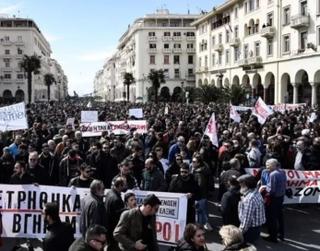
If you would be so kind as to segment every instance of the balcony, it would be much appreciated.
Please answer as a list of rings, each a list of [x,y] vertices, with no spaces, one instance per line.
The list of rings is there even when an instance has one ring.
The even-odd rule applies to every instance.
[[[275,27],[271,26],[267,26],[267,27],[262,28],[260,33],[261,37],[266,37],[264,38],[270,39],[274,37],[275,33]]]
[[[173,48],[173,53],[182,53],[182,49],[180,48]]]
[[[189,74],[191,75],[186,76],[186,81],[190,82],[194,82],[195,80],[195,74]]]
[[[17,46],[24,46],[25,42],[24,44],[24,41],[16,41],[15,44]]]
[[[244,67],[249,66],[248,59],[240,59],[239,61],[238,59],[238,64],[240,67]]]
[[[194,36],[187,36],[186,39],[188,41],[195,41],[196,39],[196,37]]]
[[[163,53],[166,53],[167,54],[172,52],[172,49],[168,48],[163,48]]]
[[[238,38],[235,38],[231,39],[230,44],[230,46],[234,47],[238,47],[240,44],[240,38],[236,37]]]
[[[181,41],[182,39],[182,37],[180,36],[173,36],[173,40],[176,41]]]
[[[149,48],[148,51],[150,53],[154,53],[152,54],[157,53],[157,48]]]
[[[260,56],[255,56],[248,59],[248,64],[252,66],[258,66],[262,64],[262,57]]]
[[[157,41],[157,37],[155,36],[149,36],[148,39],[148,41]]]
[[[0,40],[2,45],[5,46],[9,46],[13,44],[14,43],[8,40],[4,40],[2,39]]]
[[[194,48],[187,48],[186,51],[188,53],[196,53],[196,49]]]
[[[163,36],[162,39],[164,41],[170,41],[173,39],[169,36]]]
[[[300,15],[293,16],[291,19],[291,28],[298,29],[304,28],[308,28],[310,24],[310,19],[309,15],[305,15],[299,14]]]
[[[217,45],[213,45],[215,46],[213,47],[215,51],[220,52],[224,51],[223,50],[223,44],[215,44]]]

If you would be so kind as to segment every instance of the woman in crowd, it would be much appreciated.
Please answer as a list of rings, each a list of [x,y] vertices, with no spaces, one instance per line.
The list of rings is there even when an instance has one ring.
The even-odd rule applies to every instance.
[[[184,239],[180,241],[179,242],[177,246],[177,251],[208,251],[206,244],[205,237],[205,231],[204,229],[201,225],[197,224],[193,224],[191,223],[186,226],[184,233]]]
[[[135,194],[131,192],[129,192],[125,194],[124,199],[125,204],[127,209],[132,209],[137,207],[137,203]]]

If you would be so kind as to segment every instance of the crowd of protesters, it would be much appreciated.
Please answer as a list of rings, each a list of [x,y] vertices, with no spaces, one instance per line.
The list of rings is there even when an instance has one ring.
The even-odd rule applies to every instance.
[[[128,109],[137,105],[122,103],[95,104],[90,109],[78,102],[70,103],[33,104],[27,107],[29,130],[0,133],[0,146],[3,150],[0,160],[0,184],[32,184],[83,187],[90,188],[90,194],[84,200],[81,215],[81,231],[83,238],[73,243],[69,250],[101,250],[108,242],[108,250],[159,250],[155,237],[154,217],[161,202],[155,195],[146,198],[142,206],[137,207],[134,194],[126,194],[124,202],[120,194],[132,189],[185,193],[188,199],[187,218],[184,240],[178,244],[177,250],[206,250],[203,232],[213,230],[208,218],[208,200],[215,188],[215,184],[219,184],[216,199],[220,204],[224,227],[219,231],[227,250],[241,250],[248,247],[247,243],[253,243],[259,238],[262,225],[267,223],[269,235],[265,240],[275,242],[284,239],[284,223],[282,211],[283,200],[286,193],[286,175],[282,169],[311,170],[319,170],[320,156],[320,125],[317,120],[309,122],[310,112],[317,112],[308,107],[303,107],[282,113],[276,112],[270,116],[265,124],[261,125],[251,111],[241,112],[241,123],[234,123],[229,117],[229,109],[226,105],[208,104],[198,104],[182,105],[177,103],[141,104],[148,127],[147,133],[142,135],[132,129],[128,135],[117,135],[105,131],[101,137],[83,138],[79,128],[81,110],[97,110],[99,114],[99,121],[108,121],[132,119],[128,117]],[[213,111],[216,117],[219,146],[214,146],[208,137],[203,135],[204,131]],[[48,214],[48,230],[70,231],[65,225],[54,227],[59,220],[54,205],[49,205]],[[256,177],[245,174],[245,168],[255,168],[260,171]],[[61,248],[51,249],[50,238],[44,242],[44,250],[68,250]],[[66,119],[75,117],[75,126],[66,125]],[[112,189],[104,196],[104,188]]]

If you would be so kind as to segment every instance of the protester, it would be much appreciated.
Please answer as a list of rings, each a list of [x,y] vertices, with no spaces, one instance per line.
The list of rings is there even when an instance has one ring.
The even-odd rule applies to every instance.
[[[206,251],[208,250],[206,246],[205,236],[205,232],[203,226],[198,224],[194,224],[190,223],[186,227],[184,231],[184,239],[180,241],[179,242],[177,246],[177,251]]]
[[[44,213],[44,219],[47,225],[47,230],[46,235],[43,241],[43,251],[67,251],[74,240],[74,236],[72,227],[69,223],[61,222],[59,215],[59,205],[54,202],[45,204]]]
[[[81,206],[80,226],[80,230],[83,236],[84,236],[88,228],[96,224],[104,226],[108,225],[107,224],[107,215],[105,207],[103,202],[104,192],[104,186],[102,181],[98,180],[93,180],[90,185],[90,194],[86,196],[83,200],[82,207]]]
[[[90,227],[89,227],[85,234],[85,237],[83,238],[78,239],[73,242],[68,251],[103,251],[105,246],[107,245],[107,229],[104,227],[100,225],[94,225]]]
[[[92,171],[90,166],[85,163],[83,163],[80,165],[79,172],[80,170],[80,175],[75,177],[72,179],[70,181],[68,186],[70,187],[71,186],[82,188],[89,188],[91,183],[93,180],[92,176],[91,178],[91,173]]]
[[[125,194],[124,199],[126,209],[132,209],[137,207],[137,200],[135,194],[131,192],[129,192]]]
[[[145,161],[145,168],[143,174],[143,178],[141,188],[142,190],[151,191],[166,191],[167,187],[167,185],[164,179],[163,175],[156,167],[153,159],[149,158]]]
[[[37,152],[35,151],[34,151],[29,154],[28,163],[28,172],[33,176],[36,183],[43,185],[47,185],[51,184],[48,172],[47,171],[44,167],[39,164],[39,156]]]
[[[121,216],[119,221],[113,233],[115,240],[119,242],[120,249],[124,251],[129,250],[147,250],[158,251],[159,249],[158,244],[156,238],[156,229],[155,216],[161,204],[161,202],[158,197],[153,194],[149,194],[144,198],[143,203],[140,207],[124,211]]]
[[[26,168],[26,164],[22,162],[16,162],[14,166],[14,173],[11,177],[9,183],[12,184],[31,184],[35,182],[35,180],[34,176],[29,173]]]
[[[112,184],[114,184],[115,180],[119,177],[121,177],[125,179],[126,180],[127,188],[130,189],[139,189],[139,186],[137,181],[133,175],[132,176],[131,171],[129,165],[129,161],[125,160],[120,163],[122,164],[119,164],[119,168],[120,170],[119,174],[114,177],[112,181]]]

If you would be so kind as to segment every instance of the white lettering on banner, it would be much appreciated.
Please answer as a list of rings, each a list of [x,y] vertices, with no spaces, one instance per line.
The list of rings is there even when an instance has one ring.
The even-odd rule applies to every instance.
[[[284,202],[286,204],[312,203],[320,203],[320,170],[314,171],[305,171],[291,170],[287,169],[285,170],[287,178],[287,190]],[[247,168],[246,171],[248,173],[255,176],[258,174],[259,169],[251,168]]]
[[[25,106],[24,102],[23,102],[0,108],[0,131],[9,131],[27,129],[28,127],[27,119],[26,117]]]
[[[95,122],[93,123],[81,123],[80,126],[80,131],[82,132],[82,136],[85,137],[94,137],[101,136],[102,134],[102,132],[110,130],[107,122]]]
[[[127,134],[131,131],[130,130],[135,128],[137,132],[142,134],[147,132],[147,121],[145,120],[129,120],[127,121],[110,121],[108,122],[110,127],[110,133],[113,133],[118,135],[121,134]]]
[[[2,237],[9,237],[34,238],[43,238],[46,232],[46,229],[42,213],[45,203],[55,201],[59,202],[60,210],[60,216],[62,221],[70,222],[75,231],[75,237],[81,237],[80,228],[81,200],[89,193],[89,189],[64,187],[25,185],[0,185],[0,210],[2,214],[3,232]],[[186,223],[187,198],[185,194],[158,192],[142,191],[136,190],[131,192],[135,193],[140,205],[147,194],[154,193],[161,201],[161,205],[157,214],[157,219],[156,228],[158,241],[169,244],[173,244],[183,237],[183,233]]]
[[[98,122],[98,111],[81,111],[81,122],[83,123],[87,123]]]

